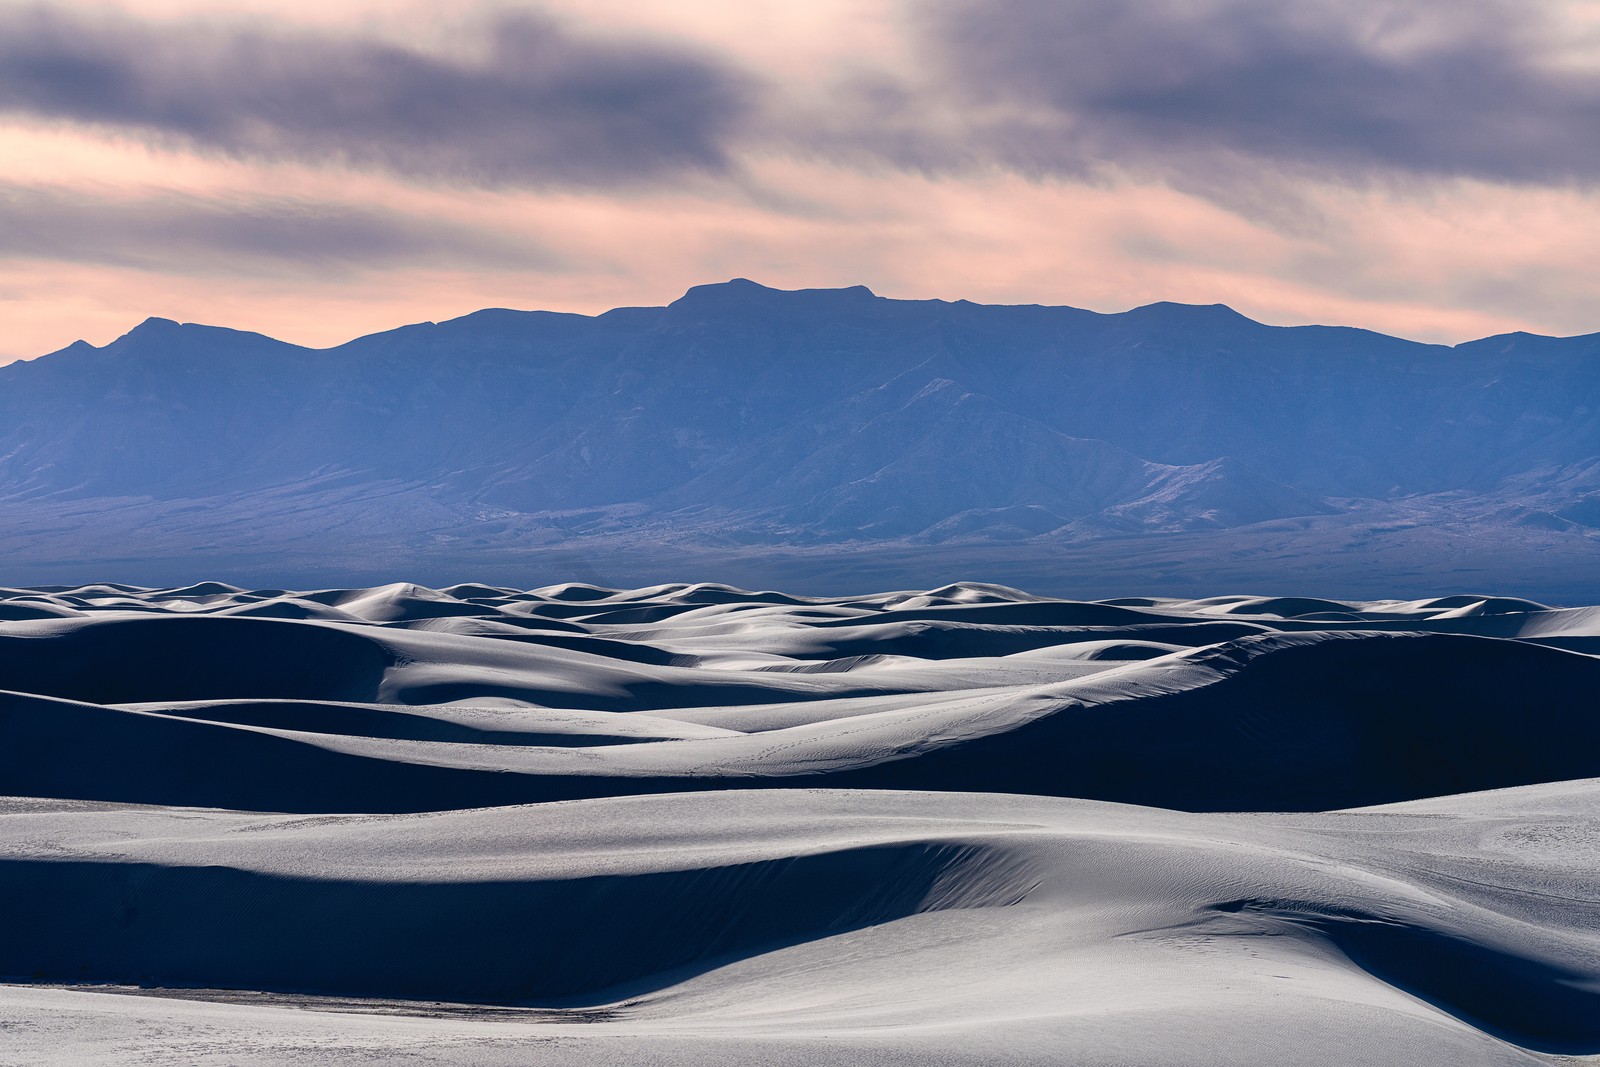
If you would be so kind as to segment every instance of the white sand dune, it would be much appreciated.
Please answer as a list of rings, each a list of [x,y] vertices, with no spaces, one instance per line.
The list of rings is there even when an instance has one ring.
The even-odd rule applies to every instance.
[[[208,583],[168,591],[105,586],[0,593],[0,894],[10,918],[0,946],[0,1063],[707,1063],[1506,1064],[1600,1062],[1600,661],[1577,650],[1600,636],[1600,612],[1480,596],[1389,603],[1258,597],[1070,603],[979,585],[823,600],[710,586],[490,588],[255,591]]]

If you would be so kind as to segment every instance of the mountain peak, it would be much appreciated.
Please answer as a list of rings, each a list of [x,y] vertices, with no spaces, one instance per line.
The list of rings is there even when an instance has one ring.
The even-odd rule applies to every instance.
[[[169,344],[184,327],[179,322],[158,316],[151,316],[107,345],[104,349],[111,352],[119,352],[132,348],[139,348],[154,342],[160,344]]]
[[[854,301],[878,299],[864,284],[841,288],[813,288],[790,290],[772,288],[742,277],[725,282],[694,286],[669,306],[675,309],[742,306],[772,306],[780,303],[827,301],[831,303],[843,300]]]
[[[174,320],[157,316],[150,316],[123,336],[127,337],[164,332],[182,327],[180,323]]]
[[[1171,321],[1178,320],[1225,321],[1253,323],[1256,322],[1225,304],[1190,304],[1171,301],[1159,301],[1132,309],[1126,314]]]
[[[683,296],[669,305],[674,307],[686,304],[699,304],[712,302],[721,303],[744,300],[779,292],[741,276],[722,283],[710,283],[693,286],[687,290]]]

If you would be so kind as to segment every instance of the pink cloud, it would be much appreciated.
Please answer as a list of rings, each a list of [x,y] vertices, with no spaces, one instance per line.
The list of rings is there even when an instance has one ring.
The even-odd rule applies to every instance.
[[[92,131],[13,116],[0,130],[0,357],[31,357],[80,337],[104,343],[150,314],[237,326],[320,347],[393,325],[496,305],[596,312],[618,305],[665,303],[692,285],[742,275],[779,287],[867,284],[885,296],[1080,305],[1108,312],[1158,300],[1227,304],[1269,323],[1340,322],[1422,339],[1455,341],[1511,329],[1570,334],[1596,330],[1600,195],[1583,183],[1540,184],[1439,177],[1352,183],[1336,173],[1274,172],[1237,159],[1229,177],[1102,161],[1068,174],[1019,173],[994,160],[921,168],[796,139],[805,128],[839,138],[852,117],[826,117],[832,85],[878,92],[863,74],[906,84],[923,74],[898,5],[832,3],[774,10],[610,1],[600,9],[561,0],[553,6],[586,40],[625,30],[632,41],[667,41],[764,74],[782,97],[773,119],[794,128],[727,144],[728,168],[651,183],[478,188],[334,161],[221,156],[105,127]],[[375,3],[331,5],[319,14],[254,1],[128,3],[122,7],[138,17],[249,16],[254,24],[332,30],[434,51],[456,47],[435,16]],[[906,137],[956,142],[977,119],[929,96],[927,113],[907,117]],[[64,214],[58,241],[39,228],[40,204]],[[1583,74],[1593,53],[1572,47],[1553,59]],[[314,221],[332,219],[351,236],[334,249]],[[768,16],[782,21],[784,35],[753,35],[748,28]]]

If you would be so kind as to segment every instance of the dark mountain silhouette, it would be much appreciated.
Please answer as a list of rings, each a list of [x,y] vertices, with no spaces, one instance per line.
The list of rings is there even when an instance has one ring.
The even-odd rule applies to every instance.
[[[666,308],[622,308],[597,316],[494,310],[377,334],[318,351],[247,333],[152,318],[103,349],[82,343],[0,371],[0,543],[25,578],[197,554],[226,568],[325,551],[329,566],[436,563],[470,576],[476,556],[560,545],[598,553],[675,546],[1029,546],[1082,552],[1106,539],[1178,538],[1188,559],[1256,551],[1302,532],[1306,555],[1351,550],[1406,529],[1452,538],[1557,539],[1565,560],[1600,558],[1600,334],[1566,339],[1513,334],[1451,347],[1420,344],[1351,328],[1262,326],[1224,307],[1162,303],[1110,315],[1069,308],[880,299],[864,288],[787,292],[739,280],[695,288]],[[1426,538],[1390,571],[1424,565],[1438,546]]]

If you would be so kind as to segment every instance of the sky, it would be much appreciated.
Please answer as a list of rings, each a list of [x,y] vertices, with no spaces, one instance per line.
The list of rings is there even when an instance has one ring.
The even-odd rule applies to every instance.
[[[251,329],[310,346],[492,306],[585,312],[669,302],[692,285],[744,276],[778,288],[867,285],[882,296],[1070,305],[1114,312],[1159,300],[1227,304],[1263,322],[1348,324],[1445,343],[1519,329],[1562,335],[1600,331],[1600,0],[729,0],[562,0],[444,5],[368,0],[53,0],[45,4],[0,0],[0,361],[38,356],[81,338],[103,345],[150,315]]]

